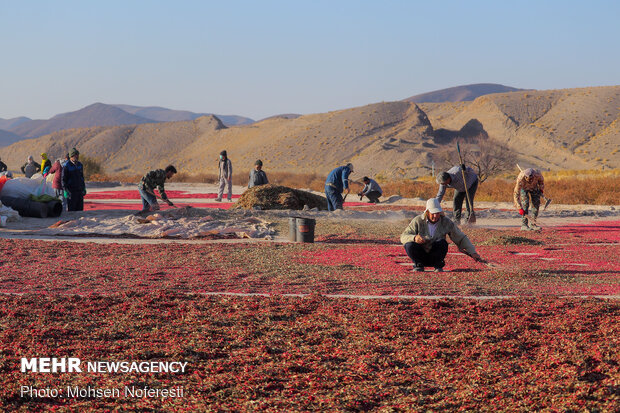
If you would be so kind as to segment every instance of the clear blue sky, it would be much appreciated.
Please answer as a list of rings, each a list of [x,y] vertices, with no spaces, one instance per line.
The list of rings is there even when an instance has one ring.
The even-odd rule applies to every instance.
[[[315,113],[395,100],[438,89],[473,83],[497,83],[520,88],[551,89],[620,84],[620,1],[598,1],[477,1],[313,0],[183,1],[131,0],[29,1],[0,0],[0,119],[21,116],[43,118],[78,109],[95,102],[156,106],[226,115],[235,114],[258,119],[281,113]]]

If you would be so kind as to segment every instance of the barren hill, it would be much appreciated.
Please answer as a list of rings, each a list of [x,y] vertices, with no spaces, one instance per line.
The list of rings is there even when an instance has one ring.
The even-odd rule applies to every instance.
[[[133,114],[144,118],[162,122],[192,120],[196,119],[202,116],[209,116],[214,114],[206,113],[196,113],[188,111],[167,109],[162,107],[153,106],[145,107],[120,104],[112,105],[131,114]],[[218,117],[225,125],[230,126],[249,124],[253,123],[255,121],[246,117],[235,115],[213,115]]]
[[[23,139],[24,138],[8,131],[0,129],[0,146],[7,146],[19,141]]]
[[[0,118],[0,130],[2,130],[9,131],[9,130],[18,126],[23,123],[27,122],[32,120],[29,118],[25,117],[20,117],[8,119],[4,119]]]
[[[435,128],[458,129],[471,119],[480,121],[491,138],[503,143],[519,153],[532,164],[547,168],[578,169],[607,167],[616,168],[620,167],[620,136],[619,132],[620,100],[620,86],[517,92],[483,96],[471,102],[455,103],[430,103],[420,104],[421,108],[426,112]]]
[[[403,101],[373,104],[361,107],[293,118],[274,117],[249,125],[226,127],[216,116],[204,116],[194,120],[122,126],[72,129],[16,143],[2,150],[2,157],[14,171],[28,155],[46,151],[54,158],[76,145],[84,155],[101,159],[107,173],[141,174],[150,169],[172,163],[182,172],[216,172],[218,153],[223,149],[227,149],[236,172],[249,171],[256,159],[263,159],[266,171],[314,172],[325,174],[335,167],[351,160],[356,166],[355,180],[366,174],[390,177],[410,177],[428,173],[431,162],[437,160],[442,151],[454,151],[454,139],[468,140],[472,137],[480,137],[479,145],[483,151],[499,143],[508,147],[522,164],[547,169],[587,169],[620,166],[619,144],[620,140],[620,86],[542,91],[515,92],[483,96],[471,102],[417,104]]]
[[[499,84],[483,83],[485,84],[475,84],[453,87],[425,93],[417,95],[404,99],[405,101],[417,103],[448,102],[454,102],[471,101],[481,96],[489,94],[510,92],[517,91],[522,91],[525,89],[520,89]]]
[[[48,120],[33,120],[22,123],[10,130],[13,133],[26,137],[37,137],[64,129],[99,126],[107,126],[129,124],[151,123],[156,121],[133,115],[113,106],[100,103],[96,103],[76,111],[57,115]]]

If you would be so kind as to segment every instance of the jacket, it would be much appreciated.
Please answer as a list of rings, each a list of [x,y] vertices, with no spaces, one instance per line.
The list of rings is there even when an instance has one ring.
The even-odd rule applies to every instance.
[[[218,179],[231,179],[232,177],[232,165],[231,161],[227,158],[224,160],[220,160],[219,163],[219,172]]]
[[[403,245],[410,242],[415,242],[415,236],[420,235],[426,240],[432,242],[423,243],[424,251],[429,252],[433,242],[443,239],[448,235],[453,242],[457,245],[458,249],[464,251],[468,254],[474,254],[476,251],[474,246],[469,239],[459,228],[455,223],[448,218],[442,215],[439,220],[433,237],[431,237],[428,226],[428,222],[424,214],[415,217],[401,235],[400,240]]]
[[[531,178],[528,182],[525,178],[525,171],[521,171],[518,176],[515,187],[513,193],[513,198],[515,207],[520,208],[522,207],[520,193],[521,190],[530,191],[538,191],[543,194],[544,190],[544,179],[542,175],[538,170],[534,170]]]
[[[32,161],[34,162],[28,162],[24,164],[21,168],[22,173],[24,173],[26,178],[30,178],[40,170],[41,166],[41,165],[36,162]]]
[[[351,170],[346,166],[341,166],[332,170],[328,176],[326,180],[326,186],[329,186],[335,189],[338,193],[342,193],[344,189],[346,189],[349,187],[348,180]]]
[[[255,186],[264,185],[269,183],[265,172],[261,170],[252,169],[249,175],[249,179],[248,188],[251,188]]]
[[[380,193],[381,194],[382,194],[382,190],[378,183],[374,180],[373,179],[369,179],[369,183],[365,185],[363,189],[362,190],[362,194],[367,194],[367,193],[375,191]]]
[[[83,192],[86,188],[85,189],[85,184],[83,172],[83,165],[78,160],[76,164],[70,161],[65,165],[62,175],[63,188],[67,191],[71,193]]]
[[[445,193],[447,188],[453,188],[459,192],[466,192],[466,188],[468,189],[478,180],[478,176],[475,172],[471,167],[466,167],[465,175],[466,183],[463,182],[463,175],[460,164],[459,166],[455,166],[447,171],[451,178],[450,184],[440,184],[438,192],[435,198],[436,198],[441,202]]]
[[[49,171],[49,174],[54,174],[53,181],[52,185],[54,189],[61,189],[63,188],[62,183],[62,174],[63,168],[59,160],[57,160],[52,166]]]
[[[138,185],[150,192],[153,192],[155,188],[159,191],[161,198],[165,200],[169,198],[165,192],[164,185],[166,178],[166,171],[162,169],[158,169],[148,172],[141,180]]]

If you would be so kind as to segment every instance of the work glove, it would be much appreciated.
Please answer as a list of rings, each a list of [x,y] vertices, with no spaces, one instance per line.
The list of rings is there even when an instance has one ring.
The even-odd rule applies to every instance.
[[[166,199],[165,202],[170,206],[174,206],[174,205],[171,201]]]
[[[525,214],[525,212],[523,208],[520,208],[519,210],[519,214],[522,216],[526,215]]]
[[[62,191],[64,192],[64,196],[66,199],[70,199],[71,197],[70,191],[69,193],[67,190]]]
[[[87,193],[87,190],[85,189],[83,189],[82,193],[84,197]]]
[[[466,167],[465,164],[461,164],[461,169],[464,171],[466,171]]]

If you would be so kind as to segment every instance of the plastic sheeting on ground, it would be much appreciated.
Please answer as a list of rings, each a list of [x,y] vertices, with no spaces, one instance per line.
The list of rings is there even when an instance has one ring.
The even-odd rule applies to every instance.
[[[276,231],[270,227],[270,223],[261,219],[254,217],[228,215],[222,212],[199,210],[192,208],[176,208],[143,217],[130,214],[124,217],[83,217],[68,221],[60,221],[44,231],[58,235],[99,235],[124,237],[128,236],[146,238],[179,238],[183,239],[196,238],[253,238],[272,239]]]
[[[39,178],[22,178],[8,179],[1,188],[0,196],[5,196],[17,198],[28,198],[31,194],[37,196],[45,194],[52,196],[55,196],[55,192],[50,181],[45,181],[39,174]]]

